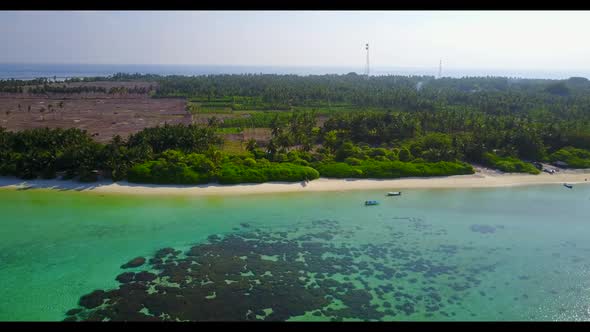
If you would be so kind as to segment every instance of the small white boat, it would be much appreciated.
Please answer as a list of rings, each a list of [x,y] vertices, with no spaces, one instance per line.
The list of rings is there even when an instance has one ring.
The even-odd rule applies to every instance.
[[[401,192],[389,192],[388,191],[387,196],[401,196]]]
[[[34,188],[34,186],[29,184],[23,183],[25,184],[20,184],[16,186],[17,190],[26,190]]]

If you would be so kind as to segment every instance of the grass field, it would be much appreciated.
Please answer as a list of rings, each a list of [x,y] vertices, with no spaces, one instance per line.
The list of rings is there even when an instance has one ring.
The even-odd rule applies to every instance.
[[[222,147],[222,151],[233,154],[242,154],[246,153],[245,147],[245,143],[241,142],[243,141],[238,141],[225,139],[223,144]]]

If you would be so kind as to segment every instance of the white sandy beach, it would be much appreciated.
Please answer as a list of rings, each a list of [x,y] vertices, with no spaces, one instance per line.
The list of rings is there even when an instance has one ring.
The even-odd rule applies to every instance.
[[[476,188],[569,183],[569,184],[590,183],[590,170],[567,170],[554,174],[542,173],[538,175],[533,175],[517,173],[501,173],[485,169],[478,168],[476,174],[441,177],[419,178],[407,178],[387,180],[369,179],[332,179],[322,178],[306,183],[301,182],[291,183],[278,182],[258,184],[220,185],[216,184],[187,186],[179,185],[162,185],[136,184],[123,181],[116,183],[109,181],[101,181],[89,184],[66,180],[23,180],[12,177],[0,177],[0,189],[28,190],[33,189],[50,189],[64,191],[70,190],[84,192],[151,195],[233,195],[294,192],[313,192],[382,189],[389,191],[413,188]]]

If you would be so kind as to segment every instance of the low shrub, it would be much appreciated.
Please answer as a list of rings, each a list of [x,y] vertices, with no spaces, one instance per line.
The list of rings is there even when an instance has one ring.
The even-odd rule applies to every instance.
[[[568,167],[575,168],[590,168],[590,151],[582,149],[578,149],[573,147],[565,147],[555,152],[549,156],[550,161],[554,162],[561,161],[567,163]]]
[[[423,163],[392,161],[386,161],[366,160],[357,165],[350,165],[346,163],[330,163],[318,165],[318,170],[322,176],[336,178],[396,178],[418,176],[445,176],[450,175],[473,174],[474,172],[471,165],[461,162],[445,162],[445,161],[430,163],[423,162]]]
[[[532,174],[539,174],[540,172],[533,164],[525,162],[517,158],[513,157],[501,157],[494,153],[487,152],[483,154],[483,160],[486,165],[490,167],[498,169],[505,172],[527,173]]]

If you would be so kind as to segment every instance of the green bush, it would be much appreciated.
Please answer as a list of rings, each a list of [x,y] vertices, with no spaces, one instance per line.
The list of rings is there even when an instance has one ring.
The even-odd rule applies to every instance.
[[[199,184],[217,180],[219,183],[226,184],[249,183],[261,183],[271,181],[282,181],[293,182],[317,179],[320,173],[313,168],[292,163],[276,163],[263,159],[255,160],[249,156],[227,156],[211,154],[210,158],[216,159],[220,168],[214,167],[215,163],[205,155],[193,153],[186,155],[180,151],[168,150],[161,154],[159,159],[134,165],[129,171],[128,178],[129,182],[144,183],[171,184]],[[305,160],[297,159],[301,163],[309,163]]]
[[[199,184],[208,183],[210,180],[210,175],[207,173],[199,173],[187,165],[183,163],[174,164],[164,160],[159,160],[157,161],[149,161],[145,163],[135,165],[128,171],[128,178],[129,182],[142,183],[171,184]]]
[[[444,176],[449,175],[472,174],[474,173],[472,166],[462,162],[449,162],[421,163],[394,161],[385,161],[367,160],[356,166],[350,165],[346,163],[330,163],[318,165],[318,170],[322,176],[336,178],[395,178],[417,176]]]
[[[222,184],[255,183],[260,183],[274,181],[299,182],[300,181],[317,179],[319,175],[318,171],[310,167],[302,166],[289,163],[265,163],[257,162],[256,166],[248,167],[244,165],[229,163],[222,165],[221,171],[218,178],[218,182]]]
[[[151,175],[151,165],[156,161],[150,161],[148,162],[134,165],[128,172],[128,178],[129,182],[142,183],[148,183],[152,180]]]
[[[296,159],[290,162],[294,164],[296,165],[305,166],[310,166],[310,164],[307,160],[301,159]]]
[[[349,157],[344,160],[345,163],[353,166],[357,166],[360,165],[362,161],[360,159],[352,157]]]
[[[412,154],[410,152],[407,148],[403,148],[399,151],[398,156],[399,160],[403,162],[407,162],[412,160],[413,158]]]
[[[487,152],[483,154],[483,160],[486,165],[490,167],[498,169],[505,172],[527,173],[532,174],[539,174],[540,172],[535,166],[531,164],[514,157],[501,157],[494,153]]]
[[[256,166],[256,160],[252,158],[245,158],[243,161],[243,163],[245,166],[252,167]]]
[[[286,154],[282,153],[279,153],[274,156],[274,161],[276,162],[283,163],[288,161],[289,160]]]
[[[372,157],[382,156],[386,156],[389,152],[387,149],[383,148],[374,148],[370,150],[369,155]]]
[[[572,147],[566,147],[557,151],[550,155],[549,159],[553,162],[559,161],[566,162],[570,168],[590,168],[590,151],[579,149]]]
[[[362,176],[362,170],[348,164],[340,162],[333,162],[335,163],[322,164],[319,166],[317,168],[321,176],[332,178],[354,178]]]
[[[222,184],[254,183],[262,183],[268,181],[268,177],[259,170],[261,169],[248,168],[233,164],[226,164],[222,166],[221,171],[218,178],[218,182]]]

